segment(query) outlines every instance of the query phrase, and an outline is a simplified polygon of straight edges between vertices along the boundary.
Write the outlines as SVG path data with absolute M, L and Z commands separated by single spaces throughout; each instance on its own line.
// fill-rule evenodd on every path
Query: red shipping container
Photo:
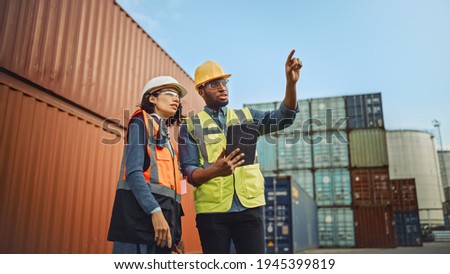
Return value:
M 355 227 L 355 247 L 360 248 L 392 248 L 396 247 L 395 240 L 395 225 L 393 217 L 393 211 L 391 206 L 387 207 L 361 207 L 353 208 Z
M 389 178 L 389 172 L 388 168 L 360 168 L 351 170 L 351 178 L 353 198 L 353 206 L 388 206 L 392 204 L 392 190 Z
M 399 179 L 391 180 L 393 199 L 393 208 L 394 212 L 405 212 L 418 211 L 418 203 L 416 189 L 415 179 L 413 178 L 411 179 Z

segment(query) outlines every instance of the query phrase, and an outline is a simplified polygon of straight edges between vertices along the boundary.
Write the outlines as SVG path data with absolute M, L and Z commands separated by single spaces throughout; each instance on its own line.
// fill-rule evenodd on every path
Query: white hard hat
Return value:
M 146 92 L 150 91 L 150 93 L 154 91 L 159 90 L 166 87 L 172 87 L 178 90 L 178 92 L 180 96 L 180 98 L 186 96 L 187 92 L 186 88 L 179 84 L 177 80 L 170 76 L 158 76 L 153 78 L 152 78 L 144 87 L 142 91 L 141 98 L 143 97 Z

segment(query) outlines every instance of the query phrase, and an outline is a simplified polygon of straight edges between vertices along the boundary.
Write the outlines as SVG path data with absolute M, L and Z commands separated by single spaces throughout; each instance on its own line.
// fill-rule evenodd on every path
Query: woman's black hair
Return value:
M 182 122 L 185 117 L 185 116 L 182 115 L 182 106 L 181 101 L 175 114 L 167 119 L 166 122 L 166 126 L 170 127 L 171 126 L 175 124 L 179 126 Z M 150 102 L 149 97 L 150 97 L 150 93 L 146 93 L 142 98 L 141 104 L 138 107 L 150 114 L 154 113 L 155 109 L 155 105 L 154 104 Z M 158 94 L 160 93 L 154 93 L 151 95 L 156 96 L 160 95 Z

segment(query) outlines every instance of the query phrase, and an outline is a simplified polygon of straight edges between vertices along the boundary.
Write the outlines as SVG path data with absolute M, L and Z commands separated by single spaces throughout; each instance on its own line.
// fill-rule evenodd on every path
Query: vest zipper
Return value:
M 176 200 L 177 194 L 177 183 L 176 178 L 175 161 L 175 154 L 176 152 L 172 145 L 172 144 L 169 139 L 168 142 L 168 147 L 169 145 L 171 149 L 168 149 L 172 151 L 171 156 L 172 154 L 172 160 L 173 176 L 175 177 L 173 177 L 175 189 L 174 190 L 174 198 L 175 202 L 177 202 L 177 198 Z
M 177 192 L 177 188 L 176 175 L 175 165 L 174 162 L 175 154 L 172 158 L 173 171 L 174 179 L 175 192 L 174 197 L 176 203 L 177 199 L 176 201 Z

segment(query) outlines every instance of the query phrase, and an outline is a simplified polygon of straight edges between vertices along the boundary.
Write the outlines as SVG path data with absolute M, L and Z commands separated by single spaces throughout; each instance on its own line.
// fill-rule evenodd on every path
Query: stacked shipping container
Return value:
M 393 247 L 397 245 L 417 245 L 422 243 L 417 238 L 417 211 L 401 209 L 397 195 L 405 195 L 405 189 L 399 185 L 393 186 L 390 178 L 387 134 L 384 128 L 381 93 L 349 96 L 303 100 L 298 101 L 301 113 L 292 126 L 271 136 L 258 144 L 258 150 L 265 175 L 270 176 L 276 175 L 291 176 L 293 182 L 300 186 L 317 202 L 318 210 L 319 246 L 324 247 L 354 246 L 361 247 Z M 256 104 L 247 106 L 264 110 L 272 110 L 278 107 L 280 103 Z M 261 159 L 266 156 L 270 158 Z
M 344 97 L 332 97 L 324 98 L 310 99 L 310 125 L 308 135 L 311 136 L 312 153 L 313 157 L 312 170 L 314 177 L 315 198 L 318 206 L 318 211 L 319 245 L 322 247 L 353 247 L 355 243 L 354 239 L 353 216 L 351 208 L 351 191 L 349 167 L 349 155 L 348 138 L 346 130 L 347 123 Z
M 422 245 L 421 235 L 420 218 L 419 220 L 418 206 L 416 190 L 415 179 L 398 179 L 396 180 L 391 180 L 392 188 L 394 217 L 396 229 L 396 242 L 398 246 L 418 246 Z
M 350 149 L 350 158 L 354 216 L 355 220 L 355 235 L 357 247 L 377 247 L 384 248 L 395 247 L 395 230 L 393 216 L 391 186 L 389 178 L 387 146 L 386 143 L 386 134 L 384 128 L 381 94 L 377 93 L 375 94 L 370 94 L 347 96 L 346 100 L 347 114 L 349 118 L 348 125 Z
M 445 201 L 443 204 L 444 212 L 444 217 L 445 227 L 450 230 L 450 212 L 449 208 L 450 202 L 450 151 L 446 151 L 440 150 L 442 151 L 438 151 L 438 155 L 440 170 L 442 185 L 444 193 L 444 197 Z
M 317 202 L 318 210 L 319 245 L 322 247 L 341 246 L 374 247 L 393 247 L 397 245 L 421 245 L 418 226 L 419 218 L 418 210 L 411 208 L 407 210 L 399 204 L 399 195 L 407 196 L 404 180 L 391 182 L 390 169 L 394 171 L 395 179 L 405 178 L 405 173 L 400 172 L 404 165 L 392 168 L 389 162 L 394 153 L 388 150 L 389 139 L 384 128 L 381 94 L 376 93 L 339 97 L 299 100 L 300 114 L 292 126 L 271 136 L 257 145 L 261 157 L 270 156 L 261 160 L 264 164 L 262 169 L 266 176 L 282 175 L 291 177 L 293 182 L 299 185 Z M 271 103 L 269 107 L 267 104 L 255 104 L 247 106 L 264 110 L 276 109 L 280 103 Z M 445 184 L 446 180 L 442 179 L 444 186 L 445 202 L 450 201 L 450 187 Z M 429 202 L 439 202 L 437 191 Z M 405 141 L 402 145 L 412 145 L 418 147 L 413 141 Z M 436 166 L 435 159 L 429 158 L 428 165 Z M 408 160 L 419 161 L 416 156 L 410 155 Z M 450 216 L 446 216 L 446 224 L 449 224 Z M 407 150 L 397 147 L 392 151 Z M 350 230 L 348 223 L 350 219 L 353 224 Z M 426 151 L 431 153 L 435 151 L 427 147 Z M 419 180 L 426 172 L 417 176 Z M 424 167 L 415 169 L 416 173 Z M 411 168 L 415 164 L 407 164 Z M 439 211 L 437 207 L 431 210 Z
M 116 185 L 122 151 L 124 126 L 139 100 L 140 90 L 152 76 L 167 74 L 172 75 L 190 90 L 194 91 L 194 82 L 188 74 L 112 0 L 94 1 L 5 0 L 0 2 L 0 48 L 0 113 L 0 152 L 2 156 L 0 160 L 0 222 L 4 224 L 0 238 L 0 253 L 111 253 L 111 245 L 106 238 Z M 184 198 L 183 237 L 187 252 L 198 253 L 201 249 L 195 225 L 195 212 L 192 200 L 192 190 L 189 186 L 188 193 Z M 183 100 L 185 113 L 200 111 L 203 105 L 201 97 L 195 92 L 191 92 Z
M 266 253 L 297 253 L 306 249 L 318 247 L 317 227 L 317 209 L 315 201 L 302 189 L 295 183 L 291 183 L 290 177 L 265 177 L 265 192 L 266 200 L 265 213 L 264 217 L 266 230 L 265 234 L 266 246 Z
M 275 174 L 282 176 L 290 176 L 293 183 L 297 184 L 317 201 L 319 216 L 323 217 L 319 224 L 319 230 L 320 246 L 328 247 L 335 246 L 344 246 L 349 247 L 354 246 L 353 217 L 351 211 L 351 192 L 349 167 L 349 155 L 346 128 L 345 109 L 345 99 L 341 97 L 298 100 L 300 111 L 292 126 L 273 135 L 269 138 L 263 136 L 258 143 L 258 152 L 260 157 L 270 154 L 270 163 L 265 159 L 261 159 L 263 173 L 268 176 Z M 272 110 L 279 106 L 276 102 L 267 104 L 255 104 L 246 106 L 262 110 Z M 263 148 L 268 150 L 263 152 Z

